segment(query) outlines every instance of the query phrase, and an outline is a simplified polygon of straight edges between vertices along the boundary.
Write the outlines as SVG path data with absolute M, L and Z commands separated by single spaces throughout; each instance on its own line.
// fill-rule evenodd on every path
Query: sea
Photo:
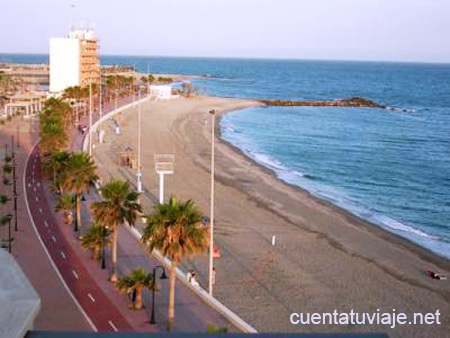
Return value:
M 193 82 L 199 92 L 216 96 L 259 99 L 305 100 L 333 100 L 355 97 L 364 97 L 385 105 L 389 109 L 326 107 L 260 107 L 231 112 L 221 119 L 220 125 L 222 138 L 238 148 L 249 157 L 272 171 L 281 180 L 301 188 L 389 231 L 401 236 L 446 258 L 450 258 L 450 64 L 335 61 L 240 59 L 113 56 L 101 56 L 103 65 L 125 64 L 134 66 L 141 72 L 205 75 Z M 35 63 L 48 63 L 48 55 L 26 55 L 0 54 L 0 62 Z

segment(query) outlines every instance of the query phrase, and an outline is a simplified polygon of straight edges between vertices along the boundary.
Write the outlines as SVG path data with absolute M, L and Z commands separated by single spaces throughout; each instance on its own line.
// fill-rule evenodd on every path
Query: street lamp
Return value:
M 141 101 L 140 103 L 141 96 L 140 89 L 139 87 L 138 98 L 138 102 L 139 100 L 138 107 L 138 160 L 137 167 L 138 165 L 137 172 L 137 191 L 141 194 L 143 190 L 142 187 L 142 182 L 141 161 Z
M 20 148 L 20 126 L 15 127 L 17 128 L 17 148 Z
M 211 143 L 211 186 L 210 209 L 210 235 L 209 258 L 209 276 L 208 280 L 209 284 L 208 290 L 210 295 L 213 296 L 213 290 L 214 268 L 213 258 L 214 248 L 213 238 L 214 220 L 214 166 L 215 154 L 214 150 L 215 150 L 214 146 L 215 138 L 215 119 L 216 111 L 217 110 L 213 109 L 208 112 L 211 116 L 212 121 L 211 128 L 211 136 L 212 134 Z
M 162 273 L 160 279 L 165 280 L 163 279 L 167 279 L 167 275 L 166 275 L 164 267 L 160 265 L 153 267 L 153 274 L 152 293 L 152 306 L 150 324 L 156 324 L 155 317 L 155 298 L 156 278 L 156 271 L 160 268 L 162 269 Z
M 17 213 L 17 200 L 18 196 L 17 192 L 15 192 L 13 193 L 14 201 L 14 217 L 15 221 L 14 230 L 16 233 L 18 230 Z M 17 179 L 18 178 L 14 179 L 17 180 Z
M 99 84 L 99 118 L 103 117 L 102 116 L 102 83 L 101 66 L 99 70 L 100 75 Z
M 90 76 L 89 81 L 89 156 L 92 156 L 92 112 L 93 108 L 92 91 L 92 79 Z
M 101 256 L 102 254 L 101 261 L 101 269 L 105 269 L 106 268 L 105 255 L 106 238 L 108 234 L 108 227 L 107 225 L 103 227 L 102 232 L 102 251 Z
M 16 175 L 16 162 L 15 158 L 14 141 L 14 134 L 12 137 L 12 171 L 13 187 L 14 207 L 14 220 L 15 218 L 14 225 L 14 229 L 17 233 L 18 230 L 17 215 L 17 196 L 18 198 L 17 189 L 17 181 L 18 177 Z
M 8 252 L 11 253 L 11 245 L 12 241 L 11 234 L 11 220 L 13 216 L 12 214 L 8 213 L 6 216 L 6 217 L 8 221 Z

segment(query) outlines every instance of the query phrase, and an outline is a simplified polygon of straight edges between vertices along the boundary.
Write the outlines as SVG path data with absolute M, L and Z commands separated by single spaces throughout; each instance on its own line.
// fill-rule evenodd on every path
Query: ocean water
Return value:
M 360 96 L 388 105 L 393 110 L 328 107 L 274 107 L 246 109 L 228 114 L 221 120 L 222 137 L 256 161 L 270 169 L 282 180 L 302 188 L 386 229 L 409 239 L 445 257 L 450 257 L 450 64 L 434 64 L 271 60 L 179 58 L 113 56 L 102 56 L 102 64 L 133 64 L 140 70 L 158 73 L 203 74 L 209 78 L 194 81 L 200 91 L 207 94 L 232 97 L 296 100 L 307 99 L 336 99 Z M 47 62 L 48 55 L 23 56 L 0 54 L 0 62 Z

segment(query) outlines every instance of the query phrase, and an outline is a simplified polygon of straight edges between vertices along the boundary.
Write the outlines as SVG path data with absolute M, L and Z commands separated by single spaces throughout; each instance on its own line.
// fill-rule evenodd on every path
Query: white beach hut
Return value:
M 149 88 L 149 93 L 151 97 L 151 98 L 156 99 L 163 100 L 168 99 L 172 99 L 172 86 L 170 85 L 150 85 Z

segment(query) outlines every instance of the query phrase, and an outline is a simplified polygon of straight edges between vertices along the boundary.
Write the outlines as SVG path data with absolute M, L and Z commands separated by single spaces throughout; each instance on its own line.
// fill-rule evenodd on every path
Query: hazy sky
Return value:
M 94 24 L 101 43 L 101 54 L 160 56 L 165 55 L 183 56 L 246 57 L 313 59 L 328 59 L 450 62 L 450 0 L 161 0 L 157 1 L 151 0 L 7 0 L 2 4 L 0 26 L 0 53 L 48 53 L 49 37 L 66 35 L 72 24 L 83 22 L 87 25 Z

